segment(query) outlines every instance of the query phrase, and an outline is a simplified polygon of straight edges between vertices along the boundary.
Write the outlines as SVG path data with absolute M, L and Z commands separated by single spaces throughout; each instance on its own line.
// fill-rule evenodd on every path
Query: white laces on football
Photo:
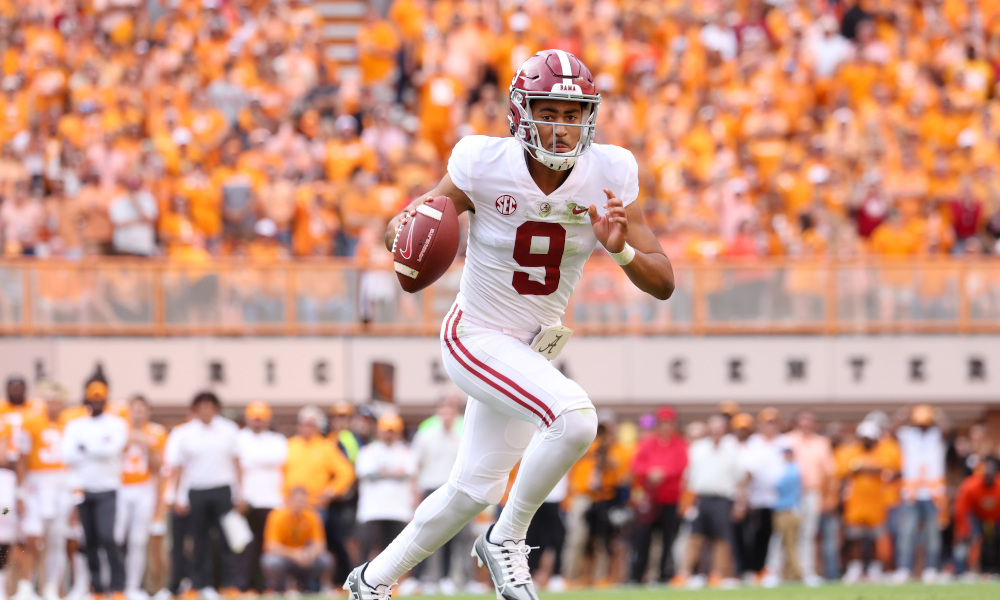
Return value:
M 514 545 L 507 545 L 511 542 L 505 543 L 502 547 L 502 551 L 505 563 L 505 569 L 509 584 L 516 586 L 528 584 L 532 582 L 530 571 L 528 564 L 528 557 L 532 549 L 538 549 L 526 545 L 524 541 L 519 541 Z

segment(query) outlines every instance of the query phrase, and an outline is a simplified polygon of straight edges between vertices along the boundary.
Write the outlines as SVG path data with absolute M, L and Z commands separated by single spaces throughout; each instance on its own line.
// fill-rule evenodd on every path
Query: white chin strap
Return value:
M 574 150 L 564 153 L 556 153 L 547 151 L 537 148 L 530 154 L 541 163 L 548 168 L 557 171 L 563 171 L 572 168 L 580 155 L 580 148 L 581 142 L 578 142 L 577 146 Z

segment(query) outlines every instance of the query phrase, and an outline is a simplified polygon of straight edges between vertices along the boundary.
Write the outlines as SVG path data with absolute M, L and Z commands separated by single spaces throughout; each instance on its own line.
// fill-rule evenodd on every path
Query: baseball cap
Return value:
M 395 431 L 402 432 L 404 429 L 404 424 L 402 419 L 398 414 L 392 413 L 387 413 L 378 418 L 377 425 L 377 430 L 382 431 Z
M 669 406 L 663 406 L 657 410 L 656 414 L 656 418 L 660 421 L 677 421 L 677 414 L 675 409 Z
M 338 416 L 350 416 L 354 414 L 354 406 L 348 402 L 344 401 L 333 403 L 331 410 L 331 414 Z
M 753 427 L 755 422 L 753 416 L 747 413 L 740 413 L 732 417 L 730 424 L 732 429 L 748 429 Z
M 272 410 L 265 402 L 259 401 L 253 401 L 245 408 L 245 419 L 251 419 L 270 420 L 272 416 Z
M 914 407 L 911 412 L 911 420 L 915 425 L 922 426 L 928 426 L 933 424 L 935 420 L 934 409 L 929 405 L 925 404 L 921 404 Z
M 864 438 L 876 440 L 880 437 L 880 429 L 877 423 L 870 421 L 863 421 L 856 427 L 856 433 L 859 438 Z
M 720 403 L 718 407 L 719 412 L 724 415 L 731 417 L 735 415 L 740 412 L 740 407 L 736 402 L 729 400 Z
M 780 412 L 777 408 L 769 407 L 762 410 L 758 413 L 757 420 L 762 423 L 770 423 L 780 421 Z

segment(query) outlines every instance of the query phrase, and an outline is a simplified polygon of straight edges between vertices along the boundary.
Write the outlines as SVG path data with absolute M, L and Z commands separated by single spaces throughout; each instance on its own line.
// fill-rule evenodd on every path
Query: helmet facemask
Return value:
M 512 114 L 508 116 L 512 133 L 531 156 L 552 170 L 561 171 L 571 168 L 579 157 L 588 150 L 593 140 L 596 128 L 596 120 L 601 98 L 599 94 L 590 95 L 581 93 L 578 86 L 561 84 L 565 88 L 576 88 L 546 92 L 526 91 L 512 87 L 510 91 L 511 104 L 520 113 L 516 125 Z M 576 102 L 580 104 L 583 115 L 580 123 L 549 122 L 538 120 L 533 117 L 531 106 L 532 101 L 543 99 Z M 556 137 L 553 130 L 551 146 L 547 148 L 542 146 L 539 127 L 557 127 L 556 126 L 581 128 L 580 137 L 575 148 L 567 152 L 556 152 Z

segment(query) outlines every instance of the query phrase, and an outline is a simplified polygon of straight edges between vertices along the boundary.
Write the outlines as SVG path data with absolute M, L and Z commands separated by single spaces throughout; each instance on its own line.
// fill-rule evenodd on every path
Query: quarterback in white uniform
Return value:
M 575 56 L 559 49 L 536 53 L 520 67 L 510 86 L 511 138 L 465 137 L 455 145 L 446 175 L 434 190 L 414 202 L 387 226 L 386 247 L 390 249 L 397 230 L 423 201 L 443 194 L 452 200 L 458 213 L 470 212 L 468 250 L 459 294 L 443 325 L 441 335 L 444 364 L 451 378 L 469 395 L 459 457 L 448 483 L 429 496 L 417 509 L 412 522 L 380 556 L 354 570 L 345 585 L 353 600 L 386 600 L 400 577 L 444 543 L 487 506 L 501 501 L 510 471 L 520 459 L 519 473 L 497 523 L 474 543 L 473 554 L 489 569 L 500 600 L 537 600 L 527 564 L 528 547 L 523 542 L 532 517 L 553 488 L 595 440 L 597 415 L 587 393 L 549 362 L 572 333 L 559 323 L 589 255 L 600 244 L 608 251 L 637 287 L 659 299 L 669 298 L 675 286 L 671 264 L 634 203 L 638 195 L 638 166 L 632 154 L 623 148 L 592 143 L 600 99 L 589 70 Z

